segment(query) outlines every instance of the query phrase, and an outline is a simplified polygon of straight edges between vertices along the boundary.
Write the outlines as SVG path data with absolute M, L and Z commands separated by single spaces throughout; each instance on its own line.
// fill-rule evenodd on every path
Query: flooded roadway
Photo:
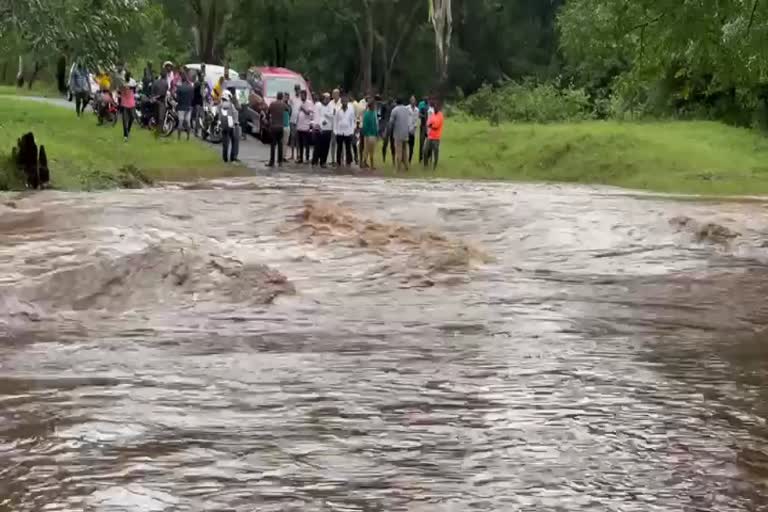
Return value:
M 559 186 L 413 182 L 293 176 L 224 182 L 212 187 L 76 194 L 47 192 L 28 197 L 2 196 L 0 223 L 0 511 L 375 511 L 608 510 L 612 511 L 763 510 L 768 507 L 767 340 L 761 333 L 767 322 L 766 202 L 695 202 L 633 196 L 610 190 Z M 713 242 L 692 225 L 712 221 L 734 232 Z

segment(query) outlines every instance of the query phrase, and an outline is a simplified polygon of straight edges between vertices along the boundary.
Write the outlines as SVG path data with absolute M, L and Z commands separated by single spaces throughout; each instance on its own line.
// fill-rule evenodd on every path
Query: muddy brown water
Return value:
M 284 177 L 265 177 L 193 187 L 81 194 L 48 192 L 0 199 L 0 511 L 377 511 L 608 510 L 612 511 L 763 510 L 768 506 L 768 391 L 768 336 L 761 334 L 767 322 L 766 202 L 679 201 L 580 187 Z

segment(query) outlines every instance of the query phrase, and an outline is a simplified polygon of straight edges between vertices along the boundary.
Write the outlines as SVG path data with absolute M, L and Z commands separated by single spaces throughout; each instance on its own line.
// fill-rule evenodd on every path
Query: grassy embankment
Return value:
M 244 168 L 237 166 L 224 166 L 217 152 L 195 141 L 177 141 L 175 135 L 168 139 L 156 139 L 147 131 L 134 126 L 129 143 L 123 142 L 121 125 L 97 127 L 95 116 L 89 111 L 79 120 L 73 110 L 30 101 L 0 96 L 0 189 L 23 188 L 10 165 L 10 154 L 18 138 L 24 133 L 32 131 L 35 135 L 37 143 L 46 146 L 54 189 L 87 190 L 125 186 L 137 186 L 142 181 L 173 180 L 181 181 L 244 174 Z
M 60 98 L 64 96 L 57 90 L 56 85 L 44 82 L 35 82 L 31 89 L 26 86 L 18 88 L 14 85 L 0 85 L 0 95 L 10 96 L 30 96 L 52 98 Z
M 666 122 L 628 123 L 600 121 L 549 125 L 507 124 L 494 127 L 483 121 L 452 120 L 448 117 L 441 147 L 441 162 L 436 176 L 451 178 L 530 181 L 567 182 L 602 184 L 653 191 L 723 195 L 768 194 L 768 138 L 752 130 L 736 128 L 713 122 Z M 435 176 L 420 169 L 410 174 L 421 177 Z M 376 159 L 380 163 L 380 150 Z

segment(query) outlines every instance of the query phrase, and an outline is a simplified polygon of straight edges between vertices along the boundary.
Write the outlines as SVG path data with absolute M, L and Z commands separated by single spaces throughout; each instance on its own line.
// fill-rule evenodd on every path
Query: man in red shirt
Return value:
M 428 167 L 430 161 L 434 155 L 433 170 L 437 167 L 439 158 L 440 142 L 444 124 L 444 116 L 442 112 L 440 104 L 436 101 L 434 104 L 434 113 L 429 117 L 427 122 L 428 132 L 428 140 L 425 147 L 424 166 Z

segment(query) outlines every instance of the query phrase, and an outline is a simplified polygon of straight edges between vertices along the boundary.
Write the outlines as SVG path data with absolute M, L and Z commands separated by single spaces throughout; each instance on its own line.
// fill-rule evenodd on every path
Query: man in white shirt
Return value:
M 321 168 L 326 168 L 334 125 L 335 108 L 331 102 L 330 95 L 326 92 L 322 98 L 318 108 L 316 104 L 314 121 L 315 131 L 315 145 L 312 162 L 312 165 L 320 165 Z
M 310 148 L 312 144 L 312 122 L 314 111 L 314 104 L 308 98 L 308 94 L 306 90 L 302 90 L 300 93 L 296 127 L 298 140 L 298 150 L 297 163 L 301 164 L 311 162 L 310 152 Z
M 330 156 L 332 164 L 337 165 L 341 164 L 336 160 L 336 153 L 337 143 L 335 135 L 335 128 L 331 138 L 330 147 Z M 341 105 L 341 95 L 339 89 L 334 89 L 332 92 L 331 104 L 334 110 L 334 117 L 336 110 L 340 109 Z
M 415 137 L 416 131 L 419 125 L 420 113 L 417 104 L 417 100 L 415 96 L 411 96 L 408 108 L 409 116 L 409 137 L 408 141 L 409 151 L 409 164 L 411 164 L 413 158 L 415 143 Z
M 299 113 L 299 111 L 303 102 L 300 97 L 301 89 L 300 85 L 296 84 L 294 90 L 294 95 L 291 99 L 290 104 L 291 108 L 290 121 L 290 127 L 289 144 L 291 148 L 291 159 L 296 161 L 296 150 L 298 147 L 298 133 L 297 128 Z
M 337 146 L 336 151 L 336 161 L 338 165 L 342 165 L 342 147 L 345 147 L 346 163 L 347 168 L 352 164 L 352 139 L 354 135 L 356 127 L 356 114 L 354 108 L 350 105 L 346 95 L 341 101 L 341 106 L 335 110 L 334 132 Z

